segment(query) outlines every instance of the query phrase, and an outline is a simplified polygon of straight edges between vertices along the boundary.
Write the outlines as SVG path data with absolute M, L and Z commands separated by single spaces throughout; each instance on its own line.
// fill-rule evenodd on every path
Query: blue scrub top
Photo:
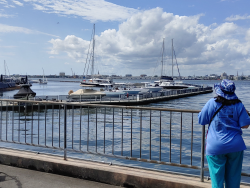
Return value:
M 206 151 L 206 155 L 217 155 L 235 152 L 241 151 L 246 149 L 246 147 L 242 137 L 242 132 L 241 127 L 246 125 L 250 125 L 250 119 L 242 102 L 231 105 L 227 105 L 222 108 L 216 115 L 210 125 L 207 137 Z M 199 120 L 199 124 L 204 125 L 209 124 L 210 120 L 213 116 L 215 112 L 219 109 L 222 104 L 215 101 L 217 99 L 211 98 L 206 104 L 201 111 L 198 116 Z

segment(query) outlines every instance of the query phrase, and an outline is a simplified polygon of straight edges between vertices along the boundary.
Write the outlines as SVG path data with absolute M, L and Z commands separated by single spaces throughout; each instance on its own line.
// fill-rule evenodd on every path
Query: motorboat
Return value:
M 16 82 L 14 80 L 2 77 L 4 76 L 2 75 L 1 74 L 0 81 L 0 90 L 4 90 L 10 88 L 12 88 L 16 86 Z
M 40 81 L 38 80 L 31 80 L 28 82 L 32 84 L 35 83 L 40 83 Z
M 36 93 L 30 89 L 30 84 L 22 84 L 20 90 L 14 95 L 14 99 L 18 99 L 28 97 L 35 97 L 36 95 Z
M 70 99 L 78 100 L 85 99 L 99 99 L 107 95 L 103 92 L 98 91 L 93 89 L 80 89 L 74 92 L 72 91 L 74 90 L 70 90 L 68 94 L 69 94 L 68 97 Z
M 112 84 L 102 84 L 102 87 L 106 87 L 104 89 L 100 89 L 100 91 L 103 91 L 106 95 L 108 97 L 121 97 L 121 95 L 125 95 L 126 93 L 123 91 L 113 89 Z
M 108 79 L 93 78 L 91 79 L 86 80 L 86 79 L 81 82 L 80 86 L 85 87 L 93 86 L 96 87 L 105 87 L 105 84 L 111 84 L 112 87 L 112 80 Z
M 186 84 L 181 81 L 175 81 L 171 82 L 167 81 L 162 81 L 159 86 L 165 89 L 192 89 L 196 88 L 195 86 L 188 84 Z
M 7 71 L 5 71 L 5 75 L 4 77 L 1 73 L 0 82 L 0 90 L 8 90 L 10 88 L 14 88 L 16 87 L 16 83 L 14 79 L 8 76 L 6 76 L 6 72 Z M 5 69 L 6 70 L 6 67 L 8 68 L 6 62 L 5 64 L 5 59 L 4 62 Z
M 131 86 L 128 86 L 128 88 L 126 83 L 115 83 L 114 90 L 116 90 L 116 92 L 124 92 L 125 94 L 132 95 L 136 95 L 142 93 L 146 93 L 150 90 L 146 88 L 139 88 Z
M 150 82 L 141 82 L 145 84 L 146 85 L 142 88 L 147 89 L 148 89 L 148 92 L 158 92 L 162 90 L 163 88 L 159 86 L 153 85 L 155 86 L 151 85 L 150 86 Z

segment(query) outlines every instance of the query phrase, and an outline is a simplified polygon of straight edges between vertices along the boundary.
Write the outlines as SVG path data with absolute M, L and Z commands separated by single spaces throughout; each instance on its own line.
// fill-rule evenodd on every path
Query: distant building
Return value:
M 221 74 L 221 79 L 228 79 L 228 76 L 225 72 Z
M 65 77 L 65 72 L 60 72 L 59 75 L 61 77 Z
M 230 75 L 229 74 L 228 79 L 233 80 L 234 79 L 234 75 Z
M 126 74 L 125 77 L 132 77 L 132 74 Z
M 148 75 L 144 74 L 141 74 L 140 77 L 146 77 Z

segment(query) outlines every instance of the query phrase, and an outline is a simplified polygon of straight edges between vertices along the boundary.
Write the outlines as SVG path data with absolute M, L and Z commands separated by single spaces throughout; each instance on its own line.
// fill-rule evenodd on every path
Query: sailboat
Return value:
M 155 81 L 155 84 L 160 86 L 161 87 L 165 89 L 180 89 L 189 88 L 190 86 L 191 85 L 186 85 L 181 82 L 175 82 L 173 79 L 173 54 L 174 50 L 173 43 L 173 38 L 172 41 L 172 76 L 169 76 L 163 75 L 164 65 L 164 59 L 163 61 L 165 47 L 164 46 L 164 39 L 163 37 L 162 52 L 162 59 L 161 61 L 162 65 L 161 76 L 159 81 Z
M 44 68 L 43 70 L 43 79 L 39 79 L 39 83 L 42 84 L 47 84 L 48 82 L 46 76 L 44 74 Z M 45 81 L 45 79 L 46 79 L 46 80 Z
M 88 80 L 86 79 L 81 82 L 80 86 L 84 87 L 88 87 L 89 88 L 81 89 L 78 90 L 74 92 L 71 89 L 68 94 L 69 94 L 67 98 L 71 99 L 72 100 L 79 100 L 81 101 L 83 99 L 99 99 L 107 95 L 104 93 L 93 89 L 93 87 L 100 86 L 102 82 L 102 79 L 98 79 L 94 78 L 94 58 L 95 40 L 95 25 L 94 23 L 93 30 L 92 47 L 91 62 L 91 79 Z M 86 60 L 86 65 L 88 61 L 89 60 Z
M 81 84 L 80 85 L 80 86 L 85 87 L 105 87 L 105 84 L 111 84 L 112 86 L 112 80 L 108 79 L 106 79 L 98 78 L 94 76 L 94 72 L 95 58 L 94 59 L 95 51 L 95 23 L 93 26 L 93 36 L 92 40 L 91 59 L 90 58 L 89 62 L 91 62 L 91 79 L 86 79 L 82 80 Z M 85 67 L 86 66 L 88 62 L 88 58 L 86 59 L 86 63 Z M 87 76 L 86 74 L 85 79 Z

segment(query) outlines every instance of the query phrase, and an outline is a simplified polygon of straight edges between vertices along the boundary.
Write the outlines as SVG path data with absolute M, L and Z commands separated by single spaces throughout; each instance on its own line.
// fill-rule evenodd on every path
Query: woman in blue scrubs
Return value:
M 235 93 L 236 88 L 234 83 L 230 80 L 224 79 L 221 83 L 213 85 L 217 96 L 209 100 L 198 115 L 200 125 L 210 124 L 207 135 L 206 150 L 206 156 L 207 160 L 212 183 L 212 188 L 224 188 L 224 182 L 226 188 L 240 188 L 241 175 L 243 156 L 243 152 L 246 148 L 245 144 L 242 137 L 242 128 L 248 128 L 250 124 L 250 119 L 246 110 L 243 104 L 238 98 Z M 220 107 L 222 107 L 217 113 L 216 112 Z

